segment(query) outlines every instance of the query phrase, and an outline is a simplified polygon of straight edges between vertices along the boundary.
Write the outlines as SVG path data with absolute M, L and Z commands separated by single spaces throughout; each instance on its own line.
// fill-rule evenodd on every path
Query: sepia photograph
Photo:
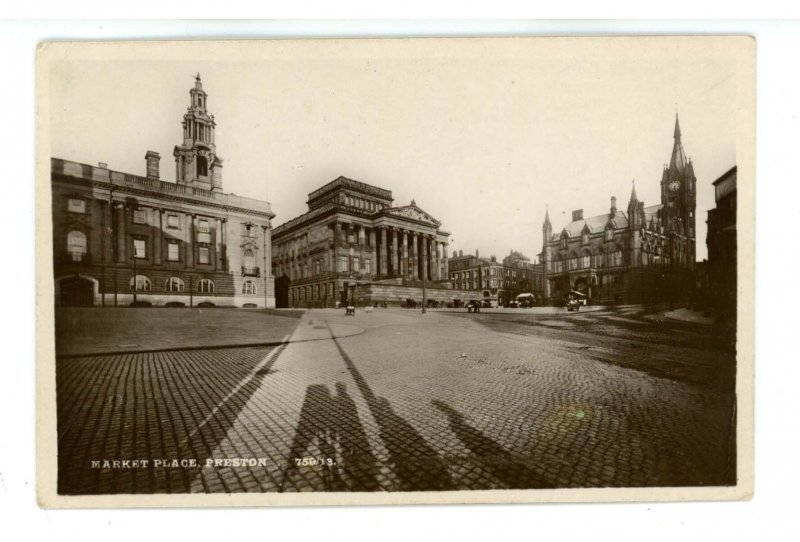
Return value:
M 755 40 L 748 36 L 589 37 L 263 40 L 259 41 L 43 42 L 37 52 L 37 460 L 39 503 L 46 507 L 191 506 L 701 500 L 746 500 L 753 492 L 753 404 L 755 124 Z

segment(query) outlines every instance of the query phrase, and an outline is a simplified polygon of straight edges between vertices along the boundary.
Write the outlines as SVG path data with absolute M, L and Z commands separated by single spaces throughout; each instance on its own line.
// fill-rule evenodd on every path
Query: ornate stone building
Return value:
M 270 222 L 273 217 L 269 203 L 222 192 L 222 161 L 216 154 L 213 116 L 207 112 L 207 96 L 198 75 L 190 94 L 190 104 L 183 120 L 183 144 L 175 147 L 176 183 L 160 180 L 159 152 L 146 152 L 146 177 L 110 170 L 105 163 L 93 166 L 56 158 L 51 159 L 55 301 L 57 305 L 120 306 L 135 303 L 145 305 L 271 307 L 275 305 L 273 279 L 270 274 L 271 231 Z
M 447 252 L 449 233 L 441 229 L 440 222 L 418 207 L 413 200 L 408 206 L 394 207 L 391 191 L 346 178 L 340 177 L 308 195 L 308 212 L 274 228 L 273 272 L 277 279 L 278 306 L 301 307 L 332 307 L 346 303 L 406 305 L 423 303 L 423 278 L 427 299 L 432 303 L 449 303 L 461 294 L 450 289 Z
M 543 282 L 541 265 L 530 262 L 529 258 L 514 250 L 499 263 L 495 255 L 488 258 L 479 256 L 477 249 L 475 255 L 470 254 L 464 255 L 462 250 L 454 254 L 450 261 L 450 280 L 455 288 L 477 291 L 481 300 L 492 306 L 505 306 L 516 299 L 520 293 L 533 293 L 537 301 L 541 299 Z
M 687 158 L 682 145 L 680 127 L 676 114 L 673 148 L 669 164 L 664 166 L 660 183 L 661 203 L 647 207 L 638 199 L 634 184 L 626 210 L 618 209 L 615 197 L 611 197 L 610 213 L 584 218 L 582 210 L 572 211 L 572 221 L 560 230 L 554 231 L 547 212 L 542 231 L 543 249 L 540 257 L 543 263 L 545 297 L 558 301 L 576 290 L 597 303 L 622 302 L 638 302 L 663 299 L 678 299 L 688 291 L 695 262 L 695 238 L 696 182 L 692 162 Z

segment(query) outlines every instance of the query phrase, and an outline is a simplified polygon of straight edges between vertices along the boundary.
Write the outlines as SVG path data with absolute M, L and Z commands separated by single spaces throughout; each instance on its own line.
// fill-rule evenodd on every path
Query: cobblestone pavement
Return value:
M 708 329 L 671 328 L 642 318 L 640 308 L 573 315 L 475 315 L 383 310 L 346 317 L 339 311 L 318 310 L 304 314 L 289 340 L 277 348 L 251 347 L 62 358 L 57 361 L 60 493 L 399 491 L 502 488 L 691 486 L 732 484 L 734 397 L 730 379 L 715 376 L 734 364 L 734 354 L 717 349 Z M 354 325 L 365 332 L 345 337 Z M 121 461 L 149 460 L 146 466 Z

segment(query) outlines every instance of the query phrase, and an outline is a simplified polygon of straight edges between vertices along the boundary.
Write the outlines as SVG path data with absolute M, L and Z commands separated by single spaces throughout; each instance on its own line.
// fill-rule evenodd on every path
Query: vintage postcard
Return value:
M 718 500 L 748 499 L 753 491 L 755 40 L 747 36 L 562 37 L 42 43 L 37 53 L 38 496 L 43 507 L 254 506 L 266 505 Z

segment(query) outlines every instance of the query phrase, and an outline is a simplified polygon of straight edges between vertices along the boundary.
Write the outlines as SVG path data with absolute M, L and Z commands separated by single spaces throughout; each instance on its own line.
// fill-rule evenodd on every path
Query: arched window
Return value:
M 618 247 L 613 253 L 613 260 L 612 265 L 616 267 L 621 266 L 622 264 L 622 252 Z
M 208 176 L 208 166 L 207 159 L 203 156 L 197 156 L 197 172 L 198 176 Z
M 165 285 L 165 291 L 170 292 L 177 293 L 184 292 L 185 287 L 183 280 L 177 277 L 171 277 L 166 280 Z
M 197 291 L 200 293 L 213 294 L 215 290 L 215 286 L 213 281 L 209 279 L 200 279 L 197 284 Z
M 613 226 L 610 222 L 606 227 L 605 231 L 604 232 L 604 237 L 606 241 L 610 241 L 613 240 L 614 234 Z
M 70 231 L 67 237 L 67 249 L 73 261 L 79 262 L 83 260 L 84 256 L 87 252 L 86 235 L 79 231 Z
M 256 295 L 256 284 L 251 280 L 245 280 L 242 284 L 242 294 L 249 295 Z
M 605 256 L 604 252 L 602 248 L 599 248 L 595 256 L 595 267 L 600 268 L 604 267 L 605 265 Z
M 582 256 L 581 260 L 581 267 L 583 268 L 587 268 L 591 267 L 591 257 L 589 252 L 585 251 Z
M 151 282 L 149 278 L 143 275 L 137 275 L 131 278 L 129 285 L 131 291 L 151 291 Z
M 576 269 L 578 266 L 578 259 L 577 255 L 573 253 L 573 254 L 570 255 L 569 262 L 569 268 L 572 269 Z

